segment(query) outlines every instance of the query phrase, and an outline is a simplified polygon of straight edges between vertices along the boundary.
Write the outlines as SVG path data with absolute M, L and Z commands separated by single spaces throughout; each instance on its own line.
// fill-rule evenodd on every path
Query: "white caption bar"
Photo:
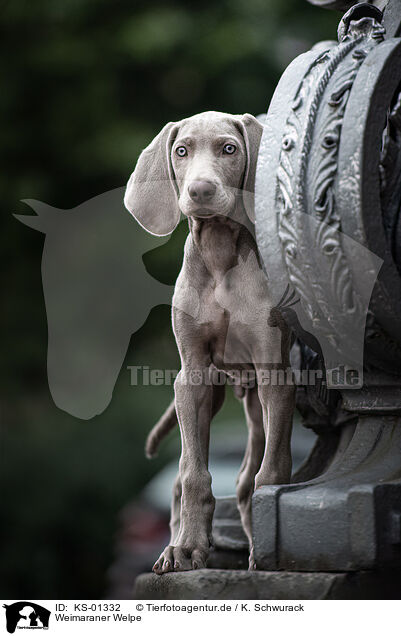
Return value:
M 149 634 L 166 632 L 170 634 L 173 629 L 212 630 L 229 630 L 230 636 L 247 634 L 252 627 L 270 630 L 294 630 L 290 633 L 302 636 L 338 636 L 339 627 L 346 633 L 353 633 L 355 628 L 365 636 L 381 634 L 384 624 L 398 623 L 401 606 L 401 601 L 248 601 L 244 600 L 170 601 L 135 600 L 131 601 L 92 601 L 71 600 L 61 601 L 47 600 L 31 601 L 0 601 L 0 633 L 20 636 L 34 632 L 48 636 L 60 634 L 127 634 L 138 633 Z

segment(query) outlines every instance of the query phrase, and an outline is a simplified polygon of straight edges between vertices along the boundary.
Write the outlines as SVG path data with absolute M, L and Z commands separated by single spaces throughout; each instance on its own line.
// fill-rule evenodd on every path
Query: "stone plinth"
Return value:
M 401 592 L 401 571 L 382 573 L 374 572 L 340 573 L 310 572 L 251 572 L 240 570 L 230 570 L 204 569 L 189 572 L 165 574 L 160 576 L 153 574 L 143 574 L 137 578 L 134 593 L 134 599 L 167 600 L 310 600 L 326 599 L 330 600 L 383 599 L 399 599 Z

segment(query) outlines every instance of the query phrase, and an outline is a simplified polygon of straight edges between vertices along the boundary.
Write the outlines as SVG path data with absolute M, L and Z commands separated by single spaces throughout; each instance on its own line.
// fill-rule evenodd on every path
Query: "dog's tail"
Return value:
M 165 412 L 152 429 L 147 438 L 145 446 L 145 453 L 148 458 L 152 458 L 156 455 L 159 445 L 162 440 L 178 423 L 175 406 L 175 401 L 173 400 Z

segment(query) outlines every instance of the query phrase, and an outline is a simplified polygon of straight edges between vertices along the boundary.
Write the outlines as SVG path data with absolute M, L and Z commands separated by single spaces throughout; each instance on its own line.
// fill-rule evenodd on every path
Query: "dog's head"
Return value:
M 127 185 L 124 201 L 126 207 L 146 230 L 153 234 L 161 236 L 171 233 L 179 222 L 181 212 L 188 217 L 207 218 L 217 215 L 229 216 L 235 209 L 239 196 L 250 219 L 254 220 L 254 188 L 257 156 L 263 127 L 252 115 L 232 115 L 210 111 L 176 122 L 167 124 L 140 156 Z

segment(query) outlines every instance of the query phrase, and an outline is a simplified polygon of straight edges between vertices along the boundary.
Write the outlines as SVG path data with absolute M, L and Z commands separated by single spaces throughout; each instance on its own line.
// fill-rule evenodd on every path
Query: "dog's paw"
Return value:
M 168 545 L 153 566 L 153 572 L 159 575 L 169 572 L 178 572 L 204 568 L 206 567 L 207 553 L 203 550 L 195 548 L 193 551 L 177 546 Z

